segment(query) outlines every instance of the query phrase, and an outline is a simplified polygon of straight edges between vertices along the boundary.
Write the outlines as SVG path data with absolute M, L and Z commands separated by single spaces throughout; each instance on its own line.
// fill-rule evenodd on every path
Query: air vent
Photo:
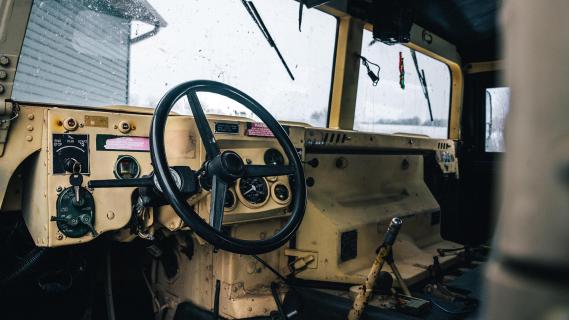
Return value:
M 348 135 L 344 134 L 336 133 L 328 133 L 328 132 L 323 134 L 321 142 L 323 144 L 342 144 L 346 142 L 351 140 L 351 139 Z
M 452 146 L 449 143 L 445 142 L 439 142 L 437 146 L 439 150 L 446 150 L 450 148 Z

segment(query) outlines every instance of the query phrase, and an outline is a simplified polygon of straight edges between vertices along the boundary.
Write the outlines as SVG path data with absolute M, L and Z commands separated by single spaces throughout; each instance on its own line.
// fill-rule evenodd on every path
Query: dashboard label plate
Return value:
M 237 123 L 223 122 L 215 122 L 215 133 L 235 134 L 239 134 L 239 124 Z
M 140 136 L 121 136 L 102 134 L 98 134 L 96 137 L 96 150 L 101 151 L 121 151 L 144 152 L 150 152 L 150 147 L 149 138 Z
M 86 115 L 85 118 L 85 126 L 92 127 L 101 127 L 108 128 L 108 117 L 104 116 L 96 116 Z
M 246 137 L 247 136 L 254 137 L 274 137 L 273 133 L 272 132 L 268 127 L 266 124 L 259 122 L 248 122 L 247 124 L 247 128 L 245 132 Z M 289 127 L 287 126 L 282 126 L 285 130 L 286 133 L 289 134 Z

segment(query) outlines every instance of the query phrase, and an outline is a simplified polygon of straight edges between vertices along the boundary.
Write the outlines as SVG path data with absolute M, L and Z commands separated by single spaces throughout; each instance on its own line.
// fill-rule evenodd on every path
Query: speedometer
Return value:
M 259 207 L 263 205 L 268 201 L 269 195 L 269 189 L 267 181 L 261 177 L 247 177 L 238 180 L 237 185 L 239 191 L 238 195 L 240 199 L 246 206 L 255 208 Z

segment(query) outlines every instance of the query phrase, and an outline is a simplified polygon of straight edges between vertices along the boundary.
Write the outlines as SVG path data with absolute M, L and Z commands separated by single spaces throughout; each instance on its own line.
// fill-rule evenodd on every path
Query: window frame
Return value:
M 443 138 L 439 137 L 428 137 L 431 139 L 449 139 L 451 124 L 450 126 L 451 118 L 451 114 L 453 91 L 453 78 L 451 69 L 448 63 L 440 59 L 438 59 L 429 54 L 425 54 L 422 50 L 418 50 L 411 44 L 402 43 L 401 45 L 409 49 L 410 50 L 414 50 L 424 55 L 429 58 L 442 63 L 446 68 L 448 72 L 449 78 L 449 95 L 447 116 L 446 137 Z M 373 132 L 368 132 L 366 133 L 383 134 L 393 134 L 395 133 Z M 357 110 L 357 104 L 354 108 L 354 121 Z M 424 134 L 413 132 L 405 132 L 411 134 L 423 135 Z M 367 28 L 364 28 L 364 32 L 366 31 L 373 32 Z M 358 85 L 355 85 L 357 94 Z M 367 23 L 366 27 L 370 25 Z M 356 97 L 356 103 L 357 101 L 357 95 Z M 360 132 L 366 132 L 365 130 Z M 355 121 L 354 124 L 355 127 Z
M 355 54 L 361 54 L 361 41 L 364 30 L 372 31 L 373 27 L 370 23 L 354 18 L 347 14 L 339 14 L 339 30 L 337 34 L 337 49 L 334 79 L 332 105 L 329 114 L 328 128 L 337 129 L 353 130 L 355 113 L 355 106 L 357 95 L 357 77 L 359 73 L 360 61 Z M 460 125 L 464 80 L 460 56 L 457 51 L 456 46 L 423 28 L 414 24 L 411 33 L 411 42 L 403 45 L 443 63 L 450 69 L 450 100 L 447 139 L 460 140 Z M 345 77 L 350 73 L 355 74 L 356 80 Z

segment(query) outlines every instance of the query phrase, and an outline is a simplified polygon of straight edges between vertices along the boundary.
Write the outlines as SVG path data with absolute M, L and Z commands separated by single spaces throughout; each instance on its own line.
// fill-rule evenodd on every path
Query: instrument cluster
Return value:
M 225 207 L 226 212 L 231 211 L 237 207 L 237 200 L 248 208 L 253 209 L 262 207 L 271 199 L 280 205 L 286 205 L 292 201 L 290 197 L 291 193 L 289 184 L 279 180 L 279 177 L 246 177 L 237 180 L 236 185 L 232 188 L 228 189 L 226 196 Z M 266 165 L 284 165 L 285 161 L 281 152 L 273 148 L 270 148 L 265 151 L 263 158 Z

